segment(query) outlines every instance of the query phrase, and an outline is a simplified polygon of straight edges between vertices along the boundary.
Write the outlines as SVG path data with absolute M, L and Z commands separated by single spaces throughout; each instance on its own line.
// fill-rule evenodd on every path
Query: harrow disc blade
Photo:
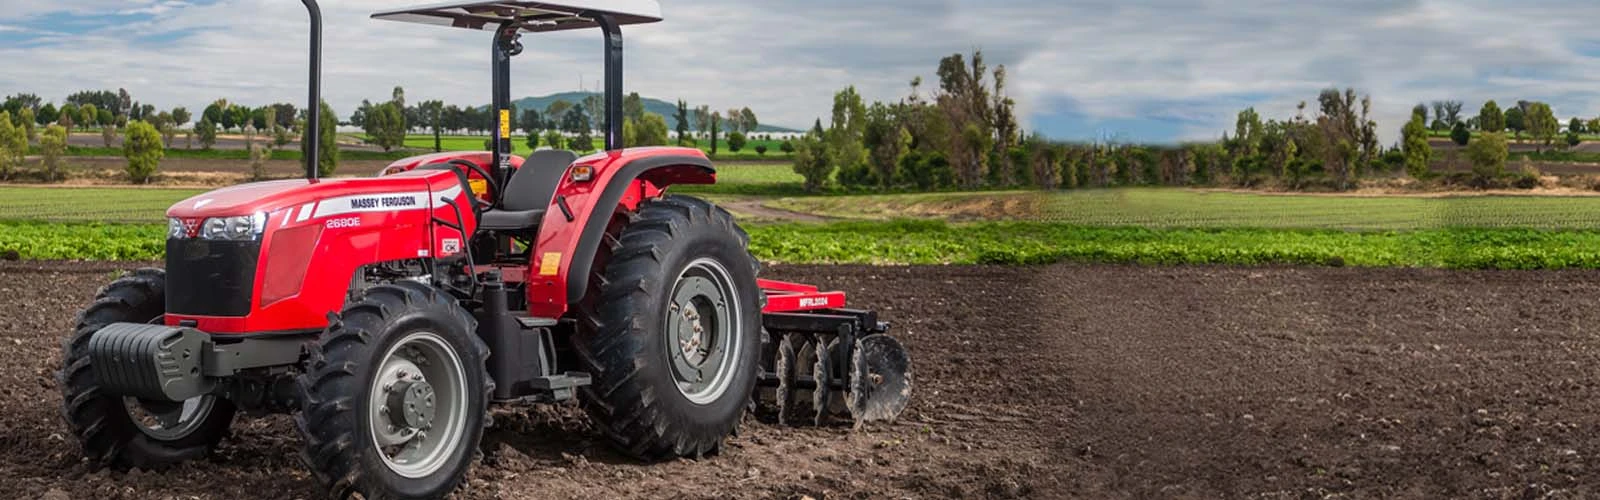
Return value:
M 804 341 L 794 334 L 787 334 L 780 339 L 775 357 L 775 370 L 778 380 L 778 385 L 775 391 L 778 424 L 783 425 L 786 421 L 787 416 L 794 406 L 795 400 L 796 348 Z
M 822 426 L 828 419 L 828 410 L 833 394 L 831 388 L 835 371 L 831 353 L 833 347 L 837 345 L 837 340 L 825 343 L 818 340 L 810 344 L 814 350 L 815 361 L 812 367 L 812 376 L 816 382 L 816 386 L 812 394 L 812 407 L 815 412 L 814 419 L 814 425 Z
M 892 337 L 880 333 L 860 338 L 857 342 L 851 362 L 850 392 L 846 401 L 848 409 L 858 424 L 878 420 L 893 421 L 907 406 L 912 385 L 909 355 L 903 345 Z

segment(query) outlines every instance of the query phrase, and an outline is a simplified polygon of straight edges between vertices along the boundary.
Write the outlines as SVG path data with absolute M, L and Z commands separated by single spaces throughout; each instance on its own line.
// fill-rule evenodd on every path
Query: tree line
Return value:
M 281 147 L 292 141 L 291 133 L 304 134 L 305 112 L 292 104 L 280 103 L 258 107 L 245 106 L 220 99 L 205 108 L 191 129 L 181 130 L 197 117 L 184 107 L 162 110 L 135 100 L 126 89 L 82 91 L 69 95 L 59 107 L 35 94 L 23 93 L 7 96 L 0 104 L 0 180 L 11 178 L 30 150 L 30 144 L 36 141 L 45 180 L 61 179 L 60 160 L 66 153 L 68 132 L 99 127 L 105 148 L 120 146 L 127 161 L 127 172 L 134 183 L 146 183 L 154 175 L 167 149 L 176 147 L 177 133 L 185 131 L 186 147 L 192 147 L 196 138 L 207 151 L 214 146 L 219 132 L 238 131 L 245 134 L 256 178 L 265 178 L 264 163 L 270 158 L 272 146 Z M 336 125 L 327 120 L 334 112 L 323 102 L 324 126 L 320 142 L 323 147 L 318 169 L 330 175 L 337 167 Z M 256 133 L 272 133 L 271 145 L 255 143 Z
M 412 132 L 425 131 L 434 135 L 434 151 L 443 151 L 443 135 L 468 134 L 490 135 L 495 123 L 493 111 L 487 107 L 447 104 L 439 100 L 430 100 L 408 105 L 403 87 L 395 87 L 389 100 L 379 103 L 366 100 L 350 115 L 347 124 L 364 129 L 370 143 L 388 150 L 403 147 L 406 136 Z M 542 109 L 517 109 L 514 103 L 510 108 L 511 132 L 522 135 L 530 148 L 547 147 L 585 152 L 594 151 L 594 132 L 605 127 L 605 103 L 600 95 L 592 94 L 577 102 L 558 98 Z M 712 154 L 716 153 L 723 137 L 733 152 L 739 152 L 749 140 L 747 136 L 759 126 L 758 118 L 750 108 L 732 109 L 725 115 L 702 106 L 691 109 L 686 102 L 679 100 L 676 118 L 677 145 L 694 144 L 700 139 L 709 140 Z M 642 98 L 637 92 L 625 95 L 622 105 L 624 143 L 627 147 L 668 145 L 671 139 L 665 116 L 647 111 Z M 691 126 L 700 132 L 697 136 L 691 132 Z M 757 147 L 765 154 L 765 145 Z

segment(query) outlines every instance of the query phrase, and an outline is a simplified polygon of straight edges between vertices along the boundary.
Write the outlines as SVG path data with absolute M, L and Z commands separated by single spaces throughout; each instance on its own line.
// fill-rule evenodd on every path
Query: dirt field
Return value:
M 879 307 L 912 350 L 918 385 L 912 407 L 898 425 L 786 429 L 752 421 L 726 454 L 704 460 L 642 465 L 609 452 L 572 407 L 505 410 L 485 443 L 488 459 L 476 467 L 460 498 L 772 497 L 777 498 L 1100 498 L 1374 497 L 1592 497 L 1600 494 L 1600 372 L 1599 308 L 1600 272 L 1464 273 L 1424 270 L 1169 268 L 1065 265 L 1045 268 L 947 267 L 774 267 L 767 276 L 811 281 L 852 291 L 854 303 Z M 216 457 L 165 474 L 92 472 L 80 464 L 58 418 L 60 401 L 53 380 L 59 340 L 74 313 L 118 266 L 105 264 L 4 264 L 0 271 L 0 346 L 9 366 L 0 372 L 0 498 L 302 498 L 312 496 L 308 477 L 293 459 L 299 440 L 285 418 L 241 419 Z

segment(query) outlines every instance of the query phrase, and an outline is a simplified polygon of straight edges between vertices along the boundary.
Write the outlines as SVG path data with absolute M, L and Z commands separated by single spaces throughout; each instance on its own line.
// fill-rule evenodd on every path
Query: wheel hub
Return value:
M 431 428 L 436 414 L 434 388 L 425 380 L 419 380 L 402 382 L 392 387 L 387 400 L 387 415 L 392 425 L 402 428 L 424 430 Z

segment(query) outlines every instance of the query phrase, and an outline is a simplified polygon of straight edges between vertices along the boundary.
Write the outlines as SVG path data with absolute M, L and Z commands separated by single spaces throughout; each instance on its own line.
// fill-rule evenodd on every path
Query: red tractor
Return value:
M 215 190 L 170 207 L 165 269 L 139 269 L 107 285 L 82 313 L 65 350 L 60 378 L 66 422 L 91 462 L 116 468 L 158 468 L 205 455 L 225 436 L 236 412 L 292 414 L 304 441 L 303 460 L 329 493 L 374 498 L 437 498 L 455 489 L 475 456 L 491 404 L 579 400 L 606 438 L 627 454 L 646 460 L 713 455 L 752 408 L 784 421 L 806 406 L 818 422 L 842 416 L 860 421 L 894 418 L 905 407 L 910 389 L 907 354 L 873 312 L 845 309 L 843 293 L 757 278 L 759 264 L 747 250 L 748 238 L 726 211 L 697 198 L 665 194 L 670 185 L 715 183 L 715 167 L 697 148 L 622 148 L 622 25 L 660 21 L 660 7 L 655 0 L 470 1 L 377 13 L 374 18 L 492 31 L 493 106 L 498 127 L 489 152 L 435 154 L 397 162 L 375 178 L 317 179 L 318 141 L 307 143 L 306 179 L 256 183 Z M 524 159 L 511 156 L 509 62 L 522 51 L 520 33 L 599 28 L 605 40 L 605 151 L 580 158 L 567 151 L 542 150 Z M 320 137 L 320 12 L 315 0 L 303 0 L 312 18 L 309 137 Z

